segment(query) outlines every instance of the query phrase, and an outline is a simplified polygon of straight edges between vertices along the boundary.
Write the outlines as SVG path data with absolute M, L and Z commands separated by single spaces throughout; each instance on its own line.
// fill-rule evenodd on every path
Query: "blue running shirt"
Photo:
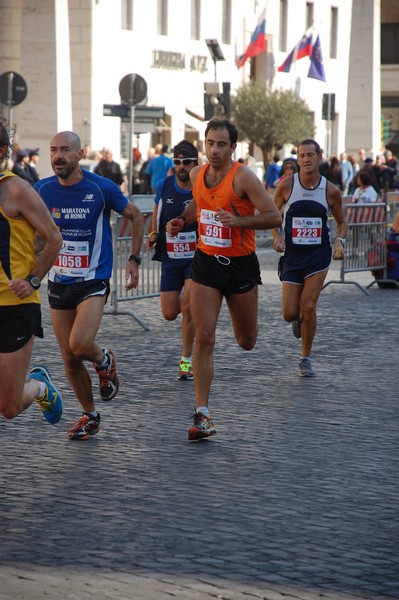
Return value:
M 62 186 L 55 175 L 38 181 L 34 187 L 44 201 L 61 233 L 64 243 L 57 259 L 49 274 L 49 281 L 68 284 L 96 279 L 107 279 L 111 277 L 113 262 L 111 219 L 111 210 L 121 213 L 125 210 L 128 201 L 117 186 L 112 181 L 83 169 L 83 179 L 77 184 L 70 186 Z

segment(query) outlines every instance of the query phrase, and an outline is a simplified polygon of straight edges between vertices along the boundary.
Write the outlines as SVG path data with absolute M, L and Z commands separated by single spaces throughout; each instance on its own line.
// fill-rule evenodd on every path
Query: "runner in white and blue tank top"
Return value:
M 283 223 L 282 227 L 284 231 L 286 244 L 285 255 L 289 255 L 291 250 L 295 252 L 309 252 L 316 248 L 327 247 L 331 250 L 330 230 L 328 223 L 328 215 L 329 207 L 327 199 L 327 180 L 321 175 L 319 183 L 314 189 L 305 188 L 301 183 L 299 173 L 295 173 L 293 176 L 291 195 L 284 205 L 283 218 Z
M 283 212 L 283 221 L 281 233 L 273 229 L 273 249 L 283 254 L 279 262 L 279 276 L 283 284 L 282 302 L 283 318 L 292 324 L 294 336 L 302 339 L 302 354 L 299 364 L 300 376 L 311 377 L 316 375 L 309 359 L 316 330 L 317 317 L 316 312 L 317 302 L 331 263 L 332 253 L 335 260 L 342 260 L 344 254 L 343 249 L 347 228 L 342 209 L 342 201 L 340 192 L 336 186 L 319 174 L 319 166 L 322 154 L 319 145 L 314 140 L 306 139 L 298 145 L 298 158 L 300 172 L 281 181 L 274 196 L 275 205 Z M 330 209 L 337 224 L 337 237 L 332 251 L 328 219 Z

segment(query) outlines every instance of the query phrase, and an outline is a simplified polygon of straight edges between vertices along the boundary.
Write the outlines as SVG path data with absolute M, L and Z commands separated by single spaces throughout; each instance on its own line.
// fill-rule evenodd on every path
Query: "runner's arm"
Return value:
M 242 227 L 250 229 L 263 230 L 270 229 L 274 227 L 278 227 L 281 223 L 281 216 L 279 212 L 276 208 L 271 197 L 258 177 L 247 167 L 241 167 L 236 173 L 234 181 L 234 192 L 241 198 L 247 198 L 252 204 L 256 210 L 254 215 L 242 216 L 237 216 L 228 211 L 219 209 L 216 213 L 224 227 Z
M 140 255 L 143 241 L 144 231 L 144 216 L 138 208 L 132 202 L 128 200 L 127 206 L 121 214 L 131 220 L 131 255 L 139 257 Z M 137 287 L 139 278 L 139 264 L 134 260 L 128 260 L 125 273 L 126 281 L 126 289 L 128 290 Z
M 276 206 L 280 213 L 281 214 L 284 204 L 290 193 L 292 185 L 290 178 L 286 178 L 279 183 L 275 192 L 273 199 Z M 280 228 L 273 228 L 271 232 L 273 239 L 273 249 L 277 252 L 281 253 L 285 251 L 285 239 Z

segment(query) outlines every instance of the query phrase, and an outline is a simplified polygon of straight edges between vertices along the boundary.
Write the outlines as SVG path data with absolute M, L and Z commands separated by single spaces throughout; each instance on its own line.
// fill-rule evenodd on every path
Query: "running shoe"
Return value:
M 38 366 L 31 369 L 28 379 L 32 379 L 43 382 L 46 387 L 44 394 L 41 398 L 35 400 L 40 407 L 45 418 L 50 424 L 56 424 L 61 419 L 63 407 L 61 394 L 53 384 L 48 371 L 44 366 Z
M 316 374 L 312 366 L 311 362 L 309 358 L 303 358 L 299 361 L 299 365 L 300 376 L 305 377 L 314 377 Z
M 197 412 L 192 416 L 193 424 L 188 432 L 188 438 L 190 441 L 197 440 L 211 436 L 216 434 L 216 430 L 213 422 L 210 416 L 205 416 L 202 412 Z
M 300 319 L 296 321 L 292 321 L 292 327 L 293 335 L 298 339 L 302 338 L 301 337 L 301 319 Z
M 68 437 L 72 440 L 84 440 L 88 439 L 99 431 L 100 427 L 100 415 L 98 412 L 96 417 L 88 413 L 83 413 L 76 423 L 72 424 L 69 428 L 67 432 Z
M 115 397 L 119 389 L 119 380 L 116 371 L 117 364 L 115 355 L 112 349 L 103 349 L 104 355 L 108 357 L 108 367 L 100 368 L 94 363 L 92 363 L 99 377 L 99 384 L 100 394 L 103 401 L 110 401 Z
M 178 379 L 185 380 L 189 380 L 193 379 L 193 370 L 192 365 L 189 361 L 181 360 L 179 364 L 179 365 Z

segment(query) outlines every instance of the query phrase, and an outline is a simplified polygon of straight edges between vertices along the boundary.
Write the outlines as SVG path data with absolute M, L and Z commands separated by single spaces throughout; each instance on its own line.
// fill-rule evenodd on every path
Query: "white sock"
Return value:
M 184 362 L 189 362 L 191 366 L 191 356 L 182 356 L 180 360 L 184 360 Z
M 104 359 L 102 363 L 98 367 L 99 369 L 103 369 L 108 367 L 109 365 L 109 358 L 108 354 L 106 354 L 103 350 Z
M 209 416 L 209 412 L 208 407 L 204 406 L 200 406 L 196 408 L 196 411 L 197 413 L 200 412 L 205 416 Z
M 44 382 L 38 381 L 37 382 L 39 386 L 39 394 L 37 397 L 35 396 L 36 399 L 39 399 L 43 397 L 45 393 L 46 389 L 46 386 Z

